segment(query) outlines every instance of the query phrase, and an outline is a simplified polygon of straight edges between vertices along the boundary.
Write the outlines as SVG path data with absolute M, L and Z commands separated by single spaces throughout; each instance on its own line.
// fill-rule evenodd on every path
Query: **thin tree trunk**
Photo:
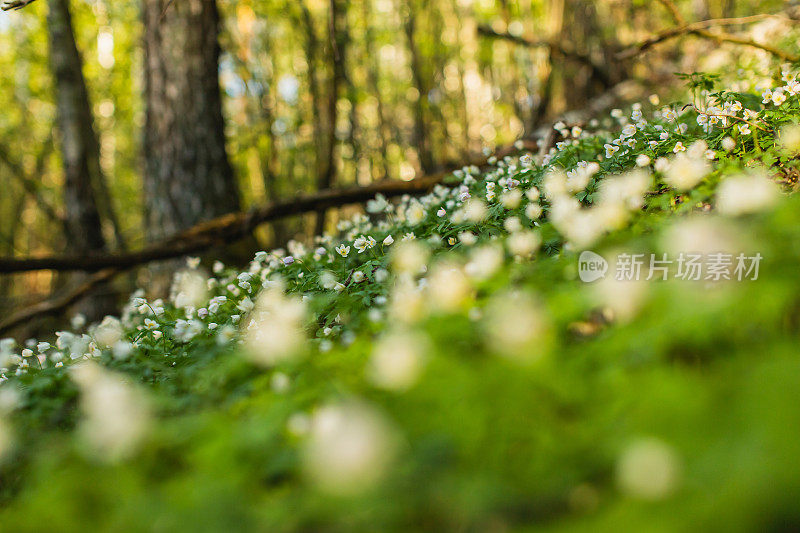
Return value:
M 301 19 L 306 34 L 305 47 L 308 66 L 308 80 L 311 99 L 315 146 L 314 157 L 316 176 L 322 175 L 325 170 L 323 166 L 323 157 L 325 146 L 323 115 L 324 111 L 317 65 L 317 60 L 319 56 L 319 40 L 315 30 L 312 16 L 304 0 L 300 0 L 298 4 L 301 10 Z
M 413 143 L 418 153 L 420 164 L 424 173 L 429 173 L 433 171 L 434 167 L 433 157 L 431 151 L 426 117 L 427 97 L 427 92 L 422 76 L 422 63 L 415 39 L 416 25 L 416 14 L 413 0 L 406 0 L 406 18 L 404 26 L 411 57 L 411 67 L 413 84 L 418 93 L 418 97 L 414 103 L 413 109 L 415 118 L 414 125 Z
M 339 0 L 330 0 L 329 17 L 329 40 L 331 48 L 331 57 L 332 69 L 330 81 L 328 111 L 327 116 L 328 124 L 327 139 L 325 157 L 325 171 L 320 173 L 317 186 L 318 191 L 332 187 L 336 180 L 337 169 L 335 159 L 336 137 L 336 129 L 338 116 L 337 107 L 340 88 L 345 81 L 344 44 L 339 31 L 343 23 L 343 17 L 347 14 L 343 11 Z M 314 234 L 322 234 L 325 223 L 325 210 L 318 211 Z
M 220 51 L 218 40 L 220 21 L 215 0 L 143 0 L 145 68 L 145 99 L 146 109 L 144 143 L 145 168 L 144 193 L 147 236 L 151 241 L 172 235 L 203 220 L 240 209 L 240 195 L 226 151 L 218 72 Z
M 380 146 L 380 153 L 382 164 L 382 177 L 387 178 L 391 178 L 392 174 L 390 165 L 388 159 L 388 136 L 389 136 L 384 104 L 380 89 L 379 80 L 379 58 L 377 53 L 368 53 L 367 78 L 367 82 L 372 93 L 376 100 L 377 107 L 378 127 L 378 134 Z M 366 26 L 365 42 L 368 50 L 373 50 L 375 40 L 373 32 L 373 25 L 371 19 L 371 4 L 369 0 L 364 0 L 362 4 L 362 13 Z

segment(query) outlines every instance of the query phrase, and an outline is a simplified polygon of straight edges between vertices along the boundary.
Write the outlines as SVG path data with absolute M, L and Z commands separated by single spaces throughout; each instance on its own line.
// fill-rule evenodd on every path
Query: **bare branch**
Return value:
M 569 48 L 554 40 L 529 40 L 523 37 L 513 35 L 506 33 L 497 32 L 490 27 L 481 25 L 477 29 L 478 34 L 490 38 L 507 40 L 516 44 L 530 48 L 549 48 L 555 56 L 559 56 L 575 60 L 590 67 L 595 77 L 601 81 L 606 87 L 610 87 L 614 85 L 611 75 L 600 65 L 596 63 L 588 56 Z
M 32 197 L 40 209 L 50 220 L 56 222 L 66 233 L 67 227 L 65 218 L 58 212 L 54 206 L 50 203 L 41 195 L 39 190 L 40 186 L 35 179 L 31 178 L 20 163 L 12 158 L 6 146 L 0 145 L 0 164 L 3 164 L 20 184 L 27 194 Z M 44 161 L 52 148 L 52 138 L 49 138 L 46 143 L 37 161 L 37 170 L 41 170 L 44 165 Z
M 31 306 L 1 322 L 0 323 L 0 334 L 8 331 L 37 317 L 57 314 L 75 303 L 97 286 L 113 278 L 120 270 L 111 268 L 100 271 L 92 275 L 73 288 L 59 295 Z
M 435 185 L 443 182 L 450 172 L 441 172 L 409 181 L 389 180 L 378 182 L 368 186 L 326 190 L 256 207 L 244 213 L 231 213 L 199 224 L 175 236 L 155 243 L 135 252 L 71 256 L 52 256 L 36 258 L 0 258 L 0 274 L 39 270 L 72 271 L 96 271 L 107 268 L 126 269 L 149 262 L 174 258 L 202 251 L 217 246 L 224 246 L 249 235 L 258 225 L 291 216 L 362 202 L 374 198 L 378 193 L 390 198 L 406 194 L 422 194 L 427 192 Z M 495 156 L 502 157 L 517 150 L 512 147 L 499 149 Z M 487 163 L 484 158 L 471 163 L 479 166 Z
M 776 14 L 761 14 L 745 17 L 713 19 L 706 20 L 668 29 L 657 34 L 638 43 L 629 46 L 617 54 L 618 59 L 629 59 L 643 52 L 657 44 L 688 34 L 698 32 L 707 28 L 746 24 L 770 18 L 778 18 L 785 21 L 793 23 L 798 22 Z
M 633 58 L 657 44 L 689 34 L 719 42 L 727 42 L 757 48 L 768 52 L 784 61 L 793 62 L 800 62 L 800 57 L 772 46 L 759 43 L 751 39 L 734 35 L 724 32 L 711 32 L 708 28 L 746 24 L 769 18 L 779 18 L 788 22 L 796 23 L 797 22 L 777 14 L 760 14 L 746 17 L 711 19 L 687 24 L 685 22 L 676 27 L 670 28 L 625 49 L 617 54 L 617 58 L 622 60 Z
M 680 13 L 676 5 L 670 0 L 659 0 L 661 4 L 665 6 L 670 13 L 674 20 L 677 25 L 682 26 L 686 24 L 686 21 Z
M 4 11 L 15 10 L 22 9 L 36 0 L 10 0 L 4 2 L 0 4 L 0 8 Z

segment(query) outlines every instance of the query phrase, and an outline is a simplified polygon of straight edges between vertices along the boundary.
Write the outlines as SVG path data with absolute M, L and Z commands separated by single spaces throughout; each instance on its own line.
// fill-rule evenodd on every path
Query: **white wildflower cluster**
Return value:
M 679 191 L 687 191 L 698 185 L 712 170 L 711 166 L 706 156 L 707 148 L 705 141 L 699 140 L 694 143 L 687 149 L 679 151 L 676 155 L 670 158 L 659 158 L 655 165 L 656 170 L 663 174 L 663 181 L 671 187 Z
M 87 444 L 86 450 L 107 461 L 115 461 L 123 459 L 134 453 L 146 435 L 151 418 L 147 399 L 142 392 L 119 376 L 90 361 L 85 361 L 71 368 L 71 375 L 81 391 L 81 408 L 84 415 L 80 428 L 81 433 Z
M 397 390 L 411 386 L 422 369 L 426 342 L 412 326 L 434 313 L 465 313 L 488 324 L 491 331 L 505 331 L 504 323 L 524 325 L 531 338 L 515 339 L 516 330 L 494 338 L 495 349 L 508 355 L 548 338 L 547 322 L 534 299 L 517 302 L 527 311 L 504 321 L 502 305 L 480 301 L 479 291 L 510 262 L 523 263 L 540 254 L 593 247 L 604 234 L 625 227 L 645 206 L 646 195 L 685 193 L 694 189 L 714 173 L 716 160 L 747 142 L 743 126 L 761 126 L 761 116 L 735 99 L 722 97 L 718 103 L 705 94 L 706 108 L 661 106 L 657 97 L 650 97 L 648 114 L 643 104 L 634 104 L 627 113 L 615 108 L 608 119 L 591 120 L 586 124 L 559 122 L 554 127 L 562 139 L 541 157 L 530 154 L 489 158 L 488 168 L 466 166 L 424 195 L 405 195 L 391 200 L 381 194 L 366 203 L 365 212 L 337 221 L 336 234 L 319 235 L 309 243 L 290 241 L 285 248 L 259 252 L 241 272 L 214 261 L 208 274 L 198 258 L 190 258 L 174 278 L 169 297 L 148 299 L 143 291 L 134 293 L 120 315 L 88 327 L 78 316 L 71 331 L 60 331 L 50 341 L 29 340 L 20 345 L 10 339 L 0 341 L 0 382 L 41 368 L 58 368 L 81 360 L 126 360 L 157 355 L 174 364 L 181 345 L 202 340 L 235 350 L 239 344 L 254 363 L 270 367 L 295 359 L 312 349 L 330 350 L 336 342 L 351 343 L 361 327 L 355 318 L 363 309 L 365 318 L 378 327 L 393 326 L 382 338 L 370 364 L 369 379 L 377 386 Z M 723 179 L 714 197 L 719 212 L 732 216 L 745 215 L 770 207 L 779 195 L 769 176 L 762 170 Z M 798 83 L 787 71 L 783 86 L 769 89 L 769 106 L 775 107 L 798 94 Z M 712 147 L 691 135 L 690 130 L 729 129 Z M 358 303 L 359 309 L 311 305 L 319 295 Z M 781 144 L 800 152 L 800 136 L 788 127 L 781 134 Z M 625 307 L 611 303 L 621 317 L 630 313 Z

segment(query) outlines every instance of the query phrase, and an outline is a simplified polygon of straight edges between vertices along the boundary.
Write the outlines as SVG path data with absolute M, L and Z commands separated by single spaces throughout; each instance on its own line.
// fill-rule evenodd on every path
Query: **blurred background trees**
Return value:
M 691 37 L 666 42 L 622 61 L 618 52 L 676 23 L 662 3 L 640 0 L 238 0 L 217 3 L 213 0 L 39 0 L 20 10 L 0 14 L 0 256 L 25 257 L 51 253 L 78 254 L 138 247 L 218 215 L 328 187 L 363 185 L 385 178 L 404 180 L 465 164 L 485 150 L 531 136 L 567 110 L 584 108 L 624 80 L 636 80 L 641 90 L 629 96 L 642 99 L 654 91 L 666 99 L 676 71 L 723 70 L 735 53 L 740 62 L 767 67 L 768 53 Z M 41 271 L 0 277 L 0 303 L 5 315 L 71 283 L 74 277 Z M 677 0 L 678 11 L 689 21 L 780 12 L 793 7 L 783 1 Z M 308 238 L 324 227 L 333 228 L 338 216 L 319 212 L 260 228 L 256 236 L 261 247 L 281 246 L 290 238 Z M 786 37 L 780 17 L 725 28 L 777 46 Z

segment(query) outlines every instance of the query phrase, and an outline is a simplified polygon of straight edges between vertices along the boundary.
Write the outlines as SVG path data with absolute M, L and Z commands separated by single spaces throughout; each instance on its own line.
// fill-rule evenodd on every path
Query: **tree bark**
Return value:
M 347 3 L 342 4 L 342 0 L 330 0 L 329 7 L 329 41 L 331 49 L 331 71 L 328 106 L 327 121 L 328 130 L 325 157 L 323 158 L 325 167 L 324 171 L 320 173 L 317 185 L 318 190 L 323 190 L 332 187 L 336 180 L 337 170 L 335 155 L 337 142 L 336 133 L 338 118 L 337 104 L 341 87 L 346 82 L 345 59 L 344 55 L 346 43 L 340 31 L 345 22 Z M 316 213 L 315 234 L 322 234 L 325 223 L 325 210 Z
M 240 196 L 226 150 L 218 72 L 220 49 L 218 38 L 220 19 L 215 0 L 143 0 L 145 70 L 145 98 L 146 110 L 144 140 L 145 173 L 144 178 L 144 199 L 147 236 L 151 241 L 175 234 L 204 220 L 240 209 Z
M 55 82 L 56 100 L 64 176 L 64 200 L 69 246 L 79 253 L 105 250 L 106 244 L 101 228 L 101 222 L 93 184 L 102 180 L 99 162 L 99 146 L 94 129 L 92 113 L 82 69 L 82 60 L 75 42 L 68 0 L 52 0 L 49 4 L 48 27 L 50 46 L 50 62 Z
M 435 166 L 431 149 L 426 114 L 426 110 L 428 106 L 428 92 L 423 81 L 422 68 L 422 62 L 415 38 L 416 32 L 416 6 L 412 0 L 406 0 L 406 16 L 404 27 L 408 43 L 411 60 L 411 67 L 413 86 L 419 92 L 413 108 L 414 114 L 414 122 L 413 143 L 418 154 L 420 165 L 424 173 L 429 173 L 433 171 Z
M 48 4 L 48 33 L 50 48 L 50 64 L 54 80 L 64 179 L 63 190 L 67 248 L 78 254 L 102 253 L 108 248 L 102 230 L 96 192 L 105 180 L 99 162 L 99 145 L 96 133 L 87 89 L 82 69 L 82 59 L 75 41 L 68 0 L 51 0 Z M 107 286 L 101 286 L 82 302 L 78 310 L 86 315 L 89 320 L 96 320 L 114 309 L 114 298 L 107 293 Z M 105 205 L 105 213 L 113 213 L 112 206 Z M 111 220 L 114 225 L 115 219 L 112 215 Z

